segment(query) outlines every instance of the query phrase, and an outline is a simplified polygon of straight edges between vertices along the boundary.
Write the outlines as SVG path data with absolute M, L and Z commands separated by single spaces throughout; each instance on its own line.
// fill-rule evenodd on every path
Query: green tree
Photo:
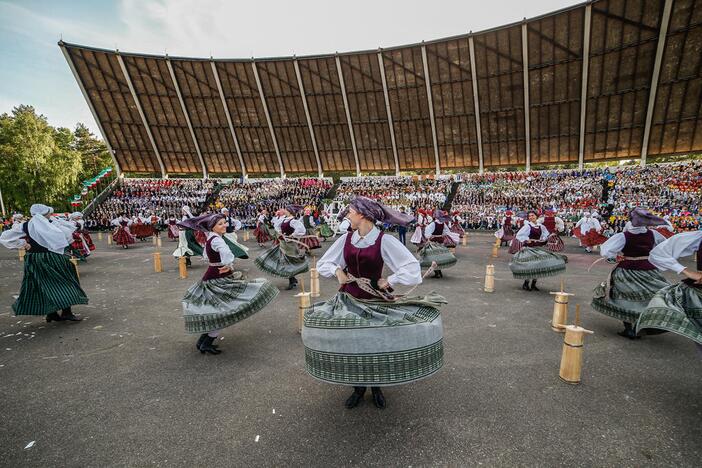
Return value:
M 67 198 L 77 185 L 82 168 L 81 154 L 74 149 L 76 140 L 71 130 L 63 128 L 55 129 L 49 125 L 45 117 L 36 113 L 34 107 L 22 105 L 14 108 L 11 114 L 1 114 L 0 119 L 0 184 L 6 205 L 11 210 L 27 212 L 32 203 L 45 203 L 53 206 L 58 210 L 68 209 Z
M 80 180 L 84 180 L 93 177 L 103 169 L 112 166 L 112 159 L 108 150 L 104 142 L 94 136 L 84 124 L 78 123 L 74 132 L 75 142 L 73 148 L 81 154 L 83 170 L 79 176 Z

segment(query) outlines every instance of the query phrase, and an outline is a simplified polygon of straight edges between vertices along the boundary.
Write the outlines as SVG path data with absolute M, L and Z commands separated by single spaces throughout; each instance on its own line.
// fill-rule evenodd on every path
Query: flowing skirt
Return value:
M 657 270 L 637 270 L 621 268 L 616 268 L 611 272 L 609 285 L 605 281 L 595 288 L 591 305 L 593 309 L 603 314 L 625 322 L 635 324 L 649 302 L 658 291 L 671 285 Z
M 454 223 L 450 229 L 451 231 L 459 236 L 459 239 L 464 237 L 465 233 L 465 231 L 458 223 Z
M 29 252 L 25 255 L 24 274 L 19 296 L 12 308 L 16 315 L 45 315 L 78 304 L 88 304 L 88 298 L 80 285 L 75 268 L 66 256 L 51 252 L 39 253 Z
M 553 233 L 548 236 L 547 241 L 547 249 L 552 252 L 560 252 L 564 250 L 564 243 L 558 234 Z
M 702 345 L 702 290 L 683 281 L 677 284 L 666 287 L 658 291 L 651 300 L 645 310 L 639 318 L 637 325 L 637 331 L 647 328 L 653 328 L 665 330 L 682 335 Z
M 179 228 L 175 225 L 170 225 L 169 223 L 168 228 L 168 238 L 172 240 L 174 240 L 179 238 Z
M 443 245 L 433 242 L 427 242 L 418 252 L 421 267 L 427 268 L 431 266 L 433 261 L 437 263 L 437 269 L 445 269 L 454 266 L 457 262 L 456 257 Z
M 204 281 L 199 281 L 189 288 L 182 301 L 186 333 L 205 333 L 225 328 L 253 315 L 261 310 L 278 296 L 279 290 L 264 278 L 257 278 L 250 281 L 236 278 L 241 275 L 231 275 L 220 278 Z
M 415 228 L 415 231 L 410 240 L 411 243 L 419 245 L 424 243 L 425 242 L 425 238 L 423 233 L 423 229 L 420 225 Z
M 447 302 L 444 298 L 433 293 L 423 297 L 404 298 L 396 302 L 388 302 L 377 300 L 358 300 L 346 293 L 338 292 L 335 296 L 324 302 L 315 303 L 305 312 L 302 338 L 305 349 L 305 369 L 312 377 L 328 383 L 358 386 L 385 386 L 409 383 L 431 376 L 443 366 L 443 331 L 440 313 L 438 307 Z
M 324 223 L 322 224 L 321 224 L 319 228 L 319 232 L 320 236 L 324 238 L 325 240 L 329 238 L 333 237 L 334 234 L 328 224 Z
M 247 259 L 249 258 L 248 253 L 248 248 L 242 244 L 238 243 L 238 237 L 236 233 L 232 232 L 233 233 L 227 233 L 222 236 L 224 241 L 230 249 L 233 254 L 236 258 Z
M 578 227 L 573 230 L 573 235 L 579 239 L 583 247 L 592 247 L 603 244 L 609 239 L 591 228 L 587 233 L 583 235 Z
M 83 237 L 80 232 L 76 231 L 72 234 L 73 238 L 73 242 L 69 246 L 70 254 L 82 260 L 89 256 L 91 252 L 91 250 L 87 242 Z
M 309 270 L 309 264 L 304 251 L 298 248 L 295 243 L 282 241 L 280 243 L 269 248 L 253 261 L 260 270 L 273 276 L 285 278 L 290 278 Z
M 129 245 L 135 243 L 135 238 L 130 232 L 128 227 L 119 226 L 113 235 L 114 242 L 118 245 Z
M 513 255 L 512 259 L 509 265 L 515 279 L 534 279 L 555 276 L 566 271 L 567 256 L 539 248 L 531 247 L 523 247 L 520 251 Z
M 260 225 L 255 228 L 254 233 L 253 233 L 256 238 L 258 244 L 263 244 L 271 240 L 271 236 L 269 235 L 267 227 L 264 225 Z
M 179 232 L 179 244 L 173 253 L 173 257 L 190 256 L 196 255 L 199 256 L 203 256 L 203 246 L 197 242 L 194 231 L 190 229 L 187 229 Z
M 515 237 L 513 230 L 511 225 L 506 225 L 495 232 L 495 236 L 503 242 L 507 242 L 508 243 L 512 241 Z

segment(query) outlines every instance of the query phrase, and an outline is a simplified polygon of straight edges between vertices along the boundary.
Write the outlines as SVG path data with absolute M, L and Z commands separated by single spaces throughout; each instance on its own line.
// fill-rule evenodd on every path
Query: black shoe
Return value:
M 191 258 L 186 256 L 186 266 L 191 266 L 192 264 L 190 259 Z
M 434 273 L 433 278 L 440 278 L 440 272 L 439 270 L 435 270 Z
M 631 323 L 625 322 L 624 321 L 624 325 L 625 329 L 617 333 L 620 336 L 634 340 L 634 339 L 638 339 L 641 337 L 637 335 L 635 330 Z
M 64 321 L 65 319 L 56 312 L 52 312 L 52 313 L 46 315 L 46 322 L 59 321 Z
M 354 391 L 350 397 L 346 400 L 345 405 L 347 409 L 351 409 L 356 407 L 363 399 L 363 397 L 366 391 L 366 387 L 354 387 Z
M 529 285 L 529 281 L 527 280 L 523 282 L 522 289 L 526 291 L 530 291 L 531 289 Z
M 202 333 L 204 334 L 201 334 L 196 344 L 196 349 L 199 350 L 204 341 L 208 335 L 207 333 Z
M 289 278 L 289 283 L 286 289 L 287 290 L 291 290 L 296 288 L 298 284 L 297 280 L 294 278 Z
M 208 353 L 211 354 L 216 355 L 221 353 L 221 350 L 217 349 L 213 344 L 215 337 L 210 337 L 212 336 L 207 335 L 200 346 L 199 349 L 202 354 Z
M 372 387 L 372 392 L 374 404 L 377 408 L 382 409 L 386 408 L 386 402 L 383 394 L 380 387 Z
M 61 316 L 61 320 L 70 321 L 82 321 L 82 318 L 77 316 L 73 314 L 70 308 L 66 309 L 63 309 L 62 312 Z
M 540 291 L 540 290 L 536 285 L 536 280 L 532 280 L 531 287 L 530 286 L 531 291 Z

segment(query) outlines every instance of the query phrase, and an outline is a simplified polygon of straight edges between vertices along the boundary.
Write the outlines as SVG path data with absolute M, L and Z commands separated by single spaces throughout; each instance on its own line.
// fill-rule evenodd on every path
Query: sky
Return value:
M 333 0 L 261 0 L 255 1 L 220 0 L 0 0 L 0 115 L 20 104 L 32 105 L 55 126 L 74 128 L 77 122 L 83 122 L 97 135 L 97 126 L 57 43 L 61 39 L 67 42 L 123 51 L 195 57 L 238 58 L 303 55 L 374 49 L 430 40 L 495 27 L 548 13 L 581 2 L 550 0 L 446 0 L 422 1 L 358 0 L 341 2 Z

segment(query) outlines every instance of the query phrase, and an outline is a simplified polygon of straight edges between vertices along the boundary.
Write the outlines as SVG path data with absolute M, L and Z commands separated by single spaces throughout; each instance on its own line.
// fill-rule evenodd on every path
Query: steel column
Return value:
M 285 173 L 279 148 L 266 102 L 257 68 L 256 62 L 252 60 L 252 66 L 254 74 L 255 79 L 267 122 L 274 146 L 279 164 L 281 178 L 285 178 Z
M 479 173 L 483 175 L 484 169 L 484 162 L 482 142 L 480 109 L 479 102 L 478 87 L 475 54 L 473 37 L 471 35 L 468 39 L 469 43 L 469 52 L 471 68 L 472 83 L 474 107 L 477 142 L 479 158 Z
M 579 146 L 578 166 L 581 171 L 584 166 L 584 147 L 586 119 L 589 66 L 590 39 L 591 31 L 591 24 L 592 4 L 587 4 L 585 8 L 584 27 L 583 50 L 582 76 L 581 79 L 581 96 Z
M 319 178 L 323 178 L 323 172 L 320 159 L 317 145 L 314 130 L 312 124 L 307 102 L 304 88 L 297 58 L 293 58 L 293 62 L 299 88 L 308 126 L 309 131 L 318 168 L 318 174 Z
M 219 94 L 225 113 L 230 131 L 232 136 L 242 172 L 243 177 L 247 179 L 247 171 L 243 159 L 240 148 L 238 139 L 234 130 L 234 127 L 232 122 L 228 105 L 224 96 L 223 90 L 215 62 L 211 61 L 211 66 L 217 86 Z
M 337 71 L 339 78 L 345 110 L 354 156 L 356 168 L 356 174 L 357 178 L 361 174 L 360 167 L 355 139 L 350 113 L 348 102 L 343 74 L 339 57 L 337 54 L 335 58 L 336 63 Z
M 400 170 L 396 144 L 393 123 L 386 78 L 383 59 L 382 52 L 378 52 L 377 56 L 380 70 L 385 102 L 388 121 L 390 134 L 393 153 L 395 166 L 395 175 L 400 176 Z

